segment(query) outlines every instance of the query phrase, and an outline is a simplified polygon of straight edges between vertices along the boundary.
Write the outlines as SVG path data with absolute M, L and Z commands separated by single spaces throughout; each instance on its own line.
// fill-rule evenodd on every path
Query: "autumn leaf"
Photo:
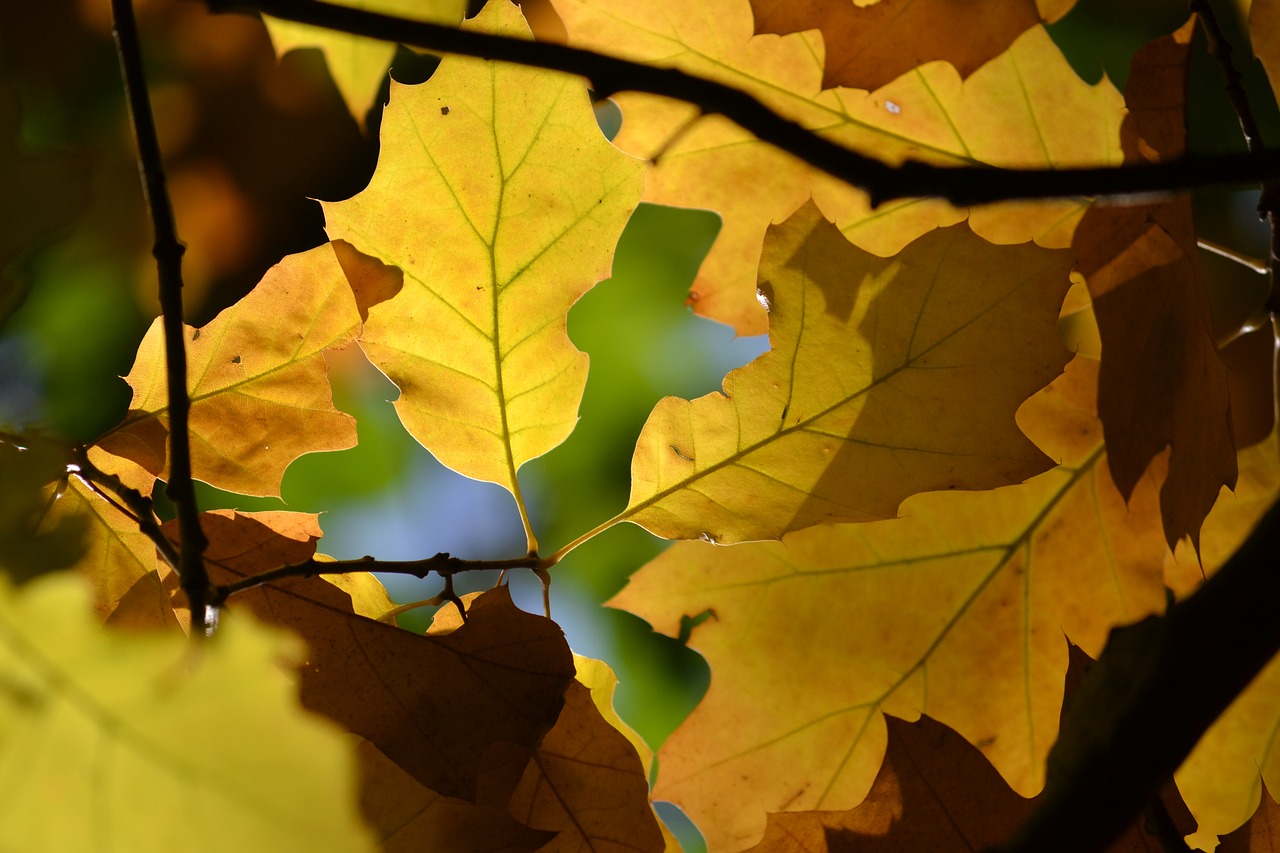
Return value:
M 558 445 L 574 428 L 589 361 L 568 339 L 565 320 L 571 304 L 593 284 L 609 275 L 614 245 L 641 192 L 643 164 L 618 152 L 600 135 L 582 80 L 557 73 L 461 57 L 446 57 L 428 83 L 414 87 L 393 85 L 391 103 L 384 112 L 379 166 L 367 188 L 349 201 L 324 205 L 329 233 L 403 269 L 409 283 L 396 299 L 372 311 L 361 344 L 370 359 L 402 389 L 395 408 L 409 432 L 447 466 L 467 476 L 500 484 L 519 497 L 516 471 L 525 462 Z M 514 5 L 495 1 L 465 27 L 527 39 L 528 30 Z
M 49 519 L 48 515 L 57 497 L 57 489 L 66 485 L 58 482 L 67 476 L 66 465 L 70 456 L 67 450 L 55 444 L 36 441 L 24 447 L 0 439 L 0 573 L 16 585 L 48 572 L 66 568 L 77 562 L 88 549 L 86 539 L 88 519 L 70 514 Z
M 1170 446 L 1167 477 L 1160 492 L 1165 534 L 1172 549 L 1183 536 L 1198 544 L 1200 527 L 1223 486 L 1234 486 L 1237 468 L 1228 391 L 1228 372 L 1218 353 L 1189 196 L 1138 207 L 1095 207 L 1085 215 L 1072 242 L 1092 297 L 1103 349 L 1098 402 L 1112 474 L 1122 494 L 1128 496 L 1152 459 Z M 1148 44 L 1134 56 L 1125 96 L 1130 111 L 1121 132 L 1128 161 L 1138 163 L 1181 156 L 1185 148 L 1185 100 L 1190 44 L 1196 23 L 1193 17 L 1178 32 Z
M 924 490 L 989 488 L 1023 480 L 1051 463 L 1018 429 L 1012 416 L 1023 400 L 1060 372 L 1069 357 L 1053 331 L 1068 281 L 1069 254 L 1029 245 L 998 247 L 974 236 L 964 224 L 926 234 L 893 259 L 880 259 L 851 244 L 811 204 L 769 232 L 760 271 L 760 298 L 769 305 L 772 350 L 726 377 L 723 390 L 691 402 L 667 397 L 653 410 L 636 446 L 629 506 L 620 516 L 666 538 L 702 538 L 724 543 L 773 538 L 820 523 L 893 518 L 903 498 Z
M 942 59 L 952 64 L 963 79 L 1009 48 L 1019 35 L 1042 22 L 1052 22 L 1069 10 L 1074 1 L 1050 2 L 1052 18 L 1039 9 L 1036 0 L 1002 0 L 978 4 L 948 0 L 886 0 L 863 6 L 844 0 L 751 0 L 756 32 L 782 35 L 815 28 L 821 30 L 826 51 L 822 88 L 841 86 L 874 90 L 925 63 Z
M 648 800 L 649 782 L 633 745 L 601 716 L 588 689 L 574 680 L 565 692 L 563 709 L 555 725 L 535 750 L 502 743 L 490 749 L 481 765 L 477 803 L 494 806 L 507 804 L 511 814 L 520 822 L 538 829 L 558 831 L 558 835 L 541 850 L 550 853 L 605 850 L 646 851 L 660 853 L 666 848 L 663 836 Z
M 309 652 L 301 671 L 302 704 L 368 739 L 393 761 L 428 788 L 446 796 L 473 798 L 477 764 L 492 743 L 507 742 L 531 747 L 555 721 L 572 670 L 571 655 L 556 624 L 517 610 L 504 586 L 478 598 L 465 626 L 443 636 L 422 636 L 354 614 L 350 595 L 319 578 L 290 578 L 236 594 L 229 602 L 232 612 L 245 609 L 268 623 L 288 628 L 305 639 Z M 202 515 L 202 524 L 211 543 L 206 555 L 211 581 L 219 585 L 310 558 L 320 533 L 315 516 L 302 514 L 213 512 Z
M 1100 427 L 1093 412 L 1097 363 L 1077 357 L 1062 377 L 1022 406 L 1018 421 L 1044 450 L 1063 464 L 1023 484 L 981 493 L 931 493 L 907 499 L 899 519 L 872 524 L 820 527 L 788 535 L 781 542 L 722 547 L 679 542 L 638 572 L 610 605 L 630 610 L 670 637 L 679 635 L 682 616 L 712 613 L 693 633 L 690 645 L 707 657 L 714 676 L 707 696 L 662 748 L 656 797 L 679 803 L 701 828 L 712 849 L 739 850 L 759 840 L 766 811 L 843 810 L 860 803 L 873 782 L 885 749 L 884 712 L 909 720 L 925 712 L 975 743 L 1019 795 L 1031 796 L 1042 788 L 1046 754 L 1057 733 L 1067 661 L 1065 635 L 1093 657 L 1099 653 L 1110 628 L 1164 609 L 1164 546 L 1156 504 L 1157 472 L 1152 471 L 1125 504 L 1107 474 Z
M 889 718 L 886 759 L 866 799 L 857 808 L 843 812 L 771 813 L 765 835 L 751 853 L 895 853 L 967 853 L 992 847 L 1008 839 L 1032 812 L 1039 801 L 1021 798 L 1008 787 L 977 749 L 950 730 L 925 716 L 913 724 Z M 1134 825 L 1124 837 L 1108 848 L 1108 853 L 1157 853 L 1164 848 Z
M 89 595 L 82 579 L 59 573 L 32 582 L 19 595 L 0 589 L 0 772 L 0 846 L 7 850 L 173 850 L 188 847 L 194 832 L 209 850 L 347 851 L 372 850 L 372 839 L 355 811 L 354 756 L 334 727 L 299 709 L 291 683 L 280 678 L 275 662 L 297 645 L 246 620 L 231 620 L 196 655 L 180 634 L 121 634 L 103 630 L 89 612 Z
M 423 851 L 446 850 L 456 853 L 535 853 L 554 837 L 554 833 L 535 830 L 516 822 L 504 808 L 482 806 L 463 800 L 445 797 L 425 787 L 365 740 L 358 747 L 361 771 L 361 810 L 377 835 L 383 853 L 419 853 Z
M 369 306 L 389 298 L 399 288 L 399 275 L 338 241 L 285 259 L 270 270 L 252 292 L 200 329 L 188 329 L 186 345 L 193 477 L 240 494 L 278 496 L 285 467 L 303 453 L 350 448 L 356 441 L 355 420 L 334 408 L 323 351 L 344 346 L 358 335 Z M 167 477 L 168 402 L 161 322 L 157 318 L 139 347 L 137 359 L 126 379 L 135 391 L 126 420 L 97 441 L 104 449 L 136 462 L 156 476 Z
M 1273 0 L 1253 0 L 1249 7 L 1248 14 L 1249 37 L 1252 45 L 1254 54 L 1262 64 L 1270 81 L 1273 92 L 1280 91 L 1280 4 Z
M 1175 775 L 1175 780 L 1200 827 L 1187 841 L 1200 849 L 1212 850 L 1218 839 L 1248 821 L 1258 807 L 1264 781 L 1271 791 L 1280 791 L 1280 756 L 1275 749 L 1274 734 L 1280 726 L 1280 659 L 1273 660 L 1213 724 Z M 1204 572 L 1210 575 L 1230 558 L 1280 492 L 1280 440 L 1274 432 L 1268 439 L 1240 452 L 1240 480 L 1233 493 L 1224 488 L 1219 501 L 1205 521 L 1199 557 L 1184 542 L 1176 557 L 1170 555 L 1166 572 L 1171 584 L 1184 595 L 1195 590 L 1201 581 L 1201 559 Z
M 813 31 L 786 36 L 752 36 L 749 0 L 718 0 L 692 5 L 670 1 L 637 4 L 620 0 L 554 0 L 572 44 L 662 66 L 671 66 L 748 92 L 779 113 L 844 146 L 894 164 L 908 158 L 946 165 L 983 164 L 1022 167 L 1117 163 L 1121 157 L 1117 132 L 1124 112 L 1120 96 L 1106 79 L 1092 87 L 1080 81 L 1042 27 L 1032 27 L 1005 52 L 963 81 L 951 65 L 940 61 L 917 68 L 877 91 L 821 88 L 825 50 L 821 36 Z M 615 96 L 624 118 L 615 143 L 624 150 L 647 158 L 662 153 L 647 179 L 645 201 L 714 210 L 724 218 L 722 228 L 693 285 L 689 300 L 697 312 L 733 326 L 740 334 L 763 334 L 767 315 L 755 300 L 756 271 L 767 226 L 787 218 L 809 198 L 856 244 L 880 256 L 893 255 L 924 232 L 962 220 L 966 213 L 934 200 L 903 200 L 871 210 L 865 194 L 759 141 L 723 117 L 698 119 L 695 107 L 645 94 L 623 93 Z M 975 209 L 970 218 L 974 232 L 994 242 L 1066 247 L 1088 200 L 1078 199 L 1032 204 L 1004 204 Z
M 374 105 L 376 95 L 395 53 L 395 45 L 383 41 L 355 36 L 324 28 L 311 26 L 264 15 L 263 19 L 278 55 L 300 48 L 315 47 L 323 52 L 332 77 L 357 123 L 362 123 L 365 116 Z M 336 0 L 338 5 L 439 24 L 456 25 L 461 22 L 466 8 L 466 0 Z

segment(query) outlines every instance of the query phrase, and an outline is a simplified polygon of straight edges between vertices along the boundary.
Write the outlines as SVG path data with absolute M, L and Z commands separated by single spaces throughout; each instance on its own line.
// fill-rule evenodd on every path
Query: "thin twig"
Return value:
M 1190 8 L 1195 12 L 1205 34 L 1209 54 L 1216 62 L 1223 76 L 1226 92 L 1238 119 L 1248 151 L 1255 155 L 1265 150 L 1265 144 L 1248 98 L 1241 81 L 1241 77 L 1232 60 L 1232 49 L 1222 30 L 1209 0 L 1190 0 Z M 1257 207 L 1260 218 L 1267 222 L 1271 235 L 1268 265 L 1271 275 L 1271 286 L 1265 305 L 1272 314 L 1280 313 L 1280 181 L 1273 177 L 1263 181 L 1261 194 Z
M 1235 262 L 1258 274 L 1267 274 L 1269 270 L 1268 264 L 1264 261 L 1249 256 L 1221 244 L 1199 238 L 1196 245 L 1203 250 Z
M 75 470 L 71 472 L 85 482 L 102 497 L 104 491 L 115 496 L 125 508 L 125 513 L 137 523 L 140 531 L 151 540 L 164 560 L 176 571 L 180 570 L 181 560 L 178 547 L 164 534 L 156 517 L 151 499 L 135 489 L 123 483 L 116 475 L 108 474 L 97 467 L 88 456 L 86 447 L 74 448 Z
M 1210 155 L 1188 155 L 1168 162 L 1085 168 L 1004 169 L 983 165 L 944 167 L 909 160 L 896 167 L 850 150 L 779 115 L 746 92 L 674 69 L 655 67 L 573 47 L 475 32 L 311 0 L 206 0 L 211 12 L 254 11 L 288 20 L 440 52 L 480 57 L 561 71 L 587 77 L 600 98 L 622 91 L 641 91 L 667 96 L 698 105 L 705 113 L 724 115 L 760 139 L 868 192 L 873 206 L 901 198 L 936 197 L 961 206 L 1009 200 L 1112 196 L 1127 197 L 1202 187 L 1257 183 L 1280 176 L 1280 151 Z
M 428 558 L 408 561 L 380 561 L 368 556 L 354 560 L 336 561 L 323 561 L 312 559 L 282 567 L 227 584 L 213 587 L 211 591 L 210 604 L 220 606 L 228 597 L 242 591 L 286 578 L 306 578 L 322 575 L 358 572 L 374 572 L 405 575 L 422 578 L 435 574 L 447 579 L 463 572 L 523 568 L 536 569 L 540 563 L 536 556 L 497 560 L 464 560 L 442 552 Z
M 189 425 L 190 400 L 188 396 L 182 297 L 181 261 L 185 249 L 178 239 L 146 83 L 136 22 L 130 0 L 112 0 L 114 34 L 138 151 L 142 184 L 152 223 L 164 336 L 169 414 L 169 473 L 167 493 L 177 510 L 181 540 L 177 569 L 182 587 L 191 604 L 193 637 L 204 637 L 208 629 L 207 596 L 209 583 L 202 557 L 208 541 L 201 528 L 191 471 Z

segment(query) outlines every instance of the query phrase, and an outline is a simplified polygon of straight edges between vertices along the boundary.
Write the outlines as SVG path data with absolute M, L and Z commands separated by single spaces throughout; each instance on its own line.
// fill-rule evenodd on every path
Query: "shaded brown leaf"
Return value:
M 1103 353 L 1098 402 L 1112 474 L 1120 491 L 1127 499 L 1153 458 L 1171 446 L 1168 475 L 1160 493 L 1164 532 L 1171 547 L 1188 535 L 1198 546 L 1200 525 L 1217 499 L 1220 487 L 1235 485 L 1237 468 L 1229 404 L 1227 371 L 1218 354 L 1212 329 L 1207 291 L 1200 265 L 1190 199 L 1186 196 L 1153 205 L 1091 209 L 1082 220 L 1072 243 L 1079 253 L 1079 269 L 1087 279 L 1102 339 Z M 1185 147 L 1185 89 L 1193 20 L 1174 34 L 1146 45 L 1135 57 L 1125 95 L 1130 112 L 1121 131 L 1127 163 L 1164 159 L 1180 155 Z
M 566 690 L 564 707 L 555 726 L 534 751 L 507 744 L 498 745 L 487 753 L 481 765 L 478 802 L 496 806 L 507 804 L 511 814 L 527 826 L 560 832 L 543 850 L 547 853 L 575 853 L 579 851 L 664 851 L 664 839 L 649 802 L 647 778 L 634 746 L 600 714 L 588 689 L 575 680 Z
M 493 743 L 510 742 L 531 748 L 554 723 L 574 669 L 562 632 L 553 622 L 516 609 L 505 586 L 484 594 L 474 602 L 466 625 L 444 636 L 422 636 L 354 614 L 350 596 L 322 578 L 292 578 L 237 594 L 228 605 L 249 610 L 263 620 L 296 631 L 308 642 L 309 654 L 301 670 L 302 703 L 368 739 L 419 782 L 443 795 L 469 798 L 474 795 L 476 766 Z M 320 533 L 315 516 L 281 512 L 246 514 L 224 511 L 201 516 L 211 544 L 206 555 L 212 582 L 220 584 L 310 558 Z

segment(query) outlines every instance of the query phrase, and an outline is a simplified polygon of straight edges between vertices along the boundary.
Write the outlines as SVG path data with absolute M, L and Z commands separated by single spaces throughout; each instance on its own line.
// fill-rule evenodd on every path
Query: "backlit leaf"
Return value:
M 573 853 L 603 850 L 662 852 L 666 846 L 648 799 L 649 783 L 634 746 L 601 716 L 587 687 L 574 680 L 565 692 L 565 705 L 555 726 L 534 750 L 500 744 L 489 751 L 481 765 L 478 803 L 492 805 L 507 803 L 511 814 L 519 821 L 534 828 L 558 831 L 558 835 L 542 849 L 546 853 Z
M 714 674 L 707 697 L 661 749 L 656 798 L 673 800 L 690 814 L 715 849 L 742 849 L 760 839 L 766 811 L 843 810 L 863 800 L 880 766 L 886 740 L 883 712 L 911 720 L 925 712 L 975 743 L 1019 795 L 1031 796 L 1042 788 L 1045 758 L 1057 732 L 1067 661 L 1066 635 L 1092 657 L 1098 655 L 1110 628 L 1164 609 L 1163 542 L 1156 503 L 1157 472 L 1140 483 L 1127 506 L 1108 478 L 1099 425 L 1093 413 L 1097 364 L 1078 357 L 1061 378 L 1023 405 L 1018 421 L 1061 466 L 1022 484 L 982 493 L 937 493 L 914 496 L 903 504 L 900 519 L 871 524 L 820 527 L 789 535 L 780 542 L 719 547 L 679 542 L 641 570 L 610 604 L 635 612 L 664 634 L 679 636 L 682 616 L 712 613 L 692 634 L 690 645 L 706 656 Z
M 554 837 L 554 833 L 531 829 L 516 822 L 504 808 L 481 806 L 463 800 L 445 797 L 425 787 L 365 740 L 358 745 L 361 770 L 361 809 L 377 835 L 383 853 L 421 853 L 425 851 L 449 851 L 453 853 L 535 853 Z
M 193 477 L 240 494 L 278 496 L 285 467 L 303 453 L 350 448 L 356 441 L 355 420 L 334 408 L 323 351 L 348 345 L 359 333 L 369 306 L 389 298 L 399 287 L 399 274 L 337 242 L 286 258 L 270 270 L 252 292 L 200 329 L 188 328 L 186 345 Z M 167 477 L 168 402 L 161 321 L 157 319 L 140 345 L 136 362 L 126 379 L 135 391 L 126 420 L 99 440 L 104 447 L 141 465 L 158 477 Z
M 846 0 L 750 0 L 757 33 L 788 34 L 816 28 L 822 32 L 826 53 L 822 87 L 842 86 L 872 90 L 929 61 L 944 60 L 954 66 L 963 79 L 1006 50 L 1019 35 L 1043 21 L 1035 0 L 1001 0 L 977 4 L 952 0 L 882 0 L 871 5 L 858 5 Z M 1054 9 L 1058 15 L 1067 10 Z
M 952 65 L 940 61 L 917 68 L 877 91 L 820 88 L 825 52 L 821 35 L 813 31 L 786 36 L 752 36 L 749 0 L 716 0 L 692 5 L 671 0 L 637 3 L 626 0 L 554 0 L 573 45 L 685 70 L 747 91 L 778 112 L 843 145 L 893 164 L 909 158 L 950 165 L 977 163 L 1023 167 L 1115 163 L 1120 160 L 1118 130 L 1124 112 L 1119 94 L 1107 79 L 1091 87 L 1079 79 L 1041 26 L 1031 28 L 1002 54 L 962 82 Z M 715 210 L 725 222 L 693 285 L 690 300 L 697 312 L 733 326 L 741 335 L 766 332 L 766 315 L 755 299 L 756 269 L 766 228 L 794 213 L 810 196 L 853 242 L 879 255 L 891 255 L 925 232 L 963 219 L 966 213 L 932 200 L 901 200 L 871 210 L 864 194 L 755 139 L 727 120 L 714 115 L 688 126 L 698 115 L 690 105 L 648 95 L 625 93 L 615 96 L 624 120 L 615 144 L 640 156 L 662 155 L 647 179 L 645 201 Z M 975 209 L 970 217 L 974 232 L 994 242 L 1015 243 L 1031 240 L 1050 247 L 1065 247 L 1088 201 L 1077 199 L 1034 204 L 1007 204 Z
M 329 234 L 404 270 L 408 282 L 398 298 L 372 311 L 361 344 L 371 361 L 401 388 L 396 411 L 411 434 L 446 465 L 467 476 L 500 484 L 517 495 L 516 469 L 559 444 L 574 428 L 589 361 L 566 336 L 566 315 L 574 300 L 609 273 L 615 243 L 641 193 L 643 164 L 615 150 L 598 130 L 583 81 L 562 74 L 462 57 L 446 57 L 432 79 L 420 86 L 393 85 L 391 101 L 383 115 L 380 163 L 368 187 L 351 200 L 324 205 Z M 527 39 L 528 30 L 514 5 L 495 1 L 465 27 Z
M 333 719 L 371 741 L 389 758 L 427 787 L 445 796 L 473 797 L 477 763 L 491 744 L 502 741 L 532 747 L 557 718 L 565 686 L 573 675 L 571 654 L 557 625 L 516 609 L 504 585 L 475 600 L 466 625 L 444 636 L 422 636 L 354 614 L 350 595 L 317 577 L 285 579 L 235 595 L 229 602 L 232 611 L 246 609 L 265 621 L 296 631 L 308 644 L 308 656 L 300 671 L 302 704 Z M 212 582 L 224 583 L 310 558 L 320 533 L 315 516 L 290 513 L 241 514 L 229 511 L 203 514 L 202 522 L 211 544 L 206 554 Z
M 1224 486 L 1235 484 L 1237 467 L 1228 394 L 1228 372 L 1218 353 L 1189 195 L 1138 207 L 1094 207 L 1083 218 L 1072 243 L 1079 256 L 1078 269 L 1087 279 L 1104 349 L 1098 401 L 1112 473 L 1122 494 L 1128 495 L 1154 457 L 1171 447 L 1161 501 L 1165 533 L 1171 548 L 1184 536 L 1198 543 L 1200 526 Z M 1179 157 L 1185 149 L 1185 99 L 1191 36 L 1197 23 L 1192 19 L 1174 34 L 1150 43 L 1135 54 L 1125 95 L 1129 111 L 1122 133 L 1127 160 L 1136 163 Z
M 322 50 L 334 81 L 357 122 L 362 123 L 365 116 L 373 106 L 376 94 L 395 52 L 394 44 L 275 18 L 264 15 L 263 19 L 278 55 L 298 48 L 315 47 Z M 337 0 L 338 5 L 446 25 L 456 25 L 461 22 L 466 6 L 466 0 Z
M 1249 35 L 1254 54 L 1262 64 L 1271 83 L 1273 92 L 1280 91 L 1280 3 L 1275 0 L 1253 0 L 1249 7 L 1248 14 Z
M 103 630 L 89 612 L 89 596 L 81 579 L 65 573 L 34 581 L 19 596 L 0 589 L 0 791 L 0 849 L 25 851 L 114 850 L 181 850 L 197 839 L 202 850 L 347 851 L 373 850 L 372 839 L 355 810 L 355 765 L 350 748 L 334 727 L 300 710 L 292 683 L 281 677 L 275 662 L 297 646 L 244 620 L 228 620 L 215 639 L 194 651 L 180 634 L 121 634 Z
M 990 488 L 1024 480 L 1051 463 L 1018 429 L 1012 416 L 1021 402 L 1059 373 L 1069 356 L 1053 331 L 1068 281 L 1069 254 L 1030 245 L 1001 247 L 986 243 L 962 225 L 927 233 L 894 259 L 881 259 L 852 245 L 810 205 L 769 233 L 760 272 L 761 299 L 769 304 L 772 350 L 726 377 L 723 390 L 691 402 L 667 397 L 654 409 L 639 439 L 633 461 L 631 500 L 622 517 L 666 538 L 703 538 L 725 543 L 772 538 L 820 523 L 893 518 L 903 498 L 924 490 Z

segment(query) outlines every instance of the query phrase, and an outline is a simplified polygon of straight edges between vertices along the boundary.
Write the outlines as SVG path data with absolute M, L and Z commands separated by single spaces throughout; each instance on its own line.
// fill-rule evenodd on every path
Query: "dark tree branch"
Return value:
M 157 265 L 164 337 L 169 411 L 169 473 L 167 493 L 177 509 L 181 538 L 177 571 L 192 608 L 192 636 L 203 637 L 209 628 L 206 607 L 209 582 L 202 556 L 208 542 L 201 528 L 191 471 L 188 418 L 190 407 L 188 394 L 182 299 L 181 261 L 185 249 L 177 237 L 173 213 L 167 189 L 163 163 L 148 93 L 136 23 L 131 0 L 112 0 L 114 34 L 138 151 L 142 185 L 153 225 L 154 239 L 153 252 Z
M 1274 617 L 1280 597 L 1280 505 L 1277 501 L 1264 516 L 1245 543 L 1199 591 L 1161 617 L 1151 617 L 1135 625 L 1114 630 L 1102 654 L 1069 705 L 1058 741 L 1050 754 L 1047 783 L 1042 803 L 1013 841 L 997 849 L 1001 853 L 1063 853 L 1082 850 L 1105 850 L 1134 821 L 1211 725 L 1280 650 L 1280 621 Z
M 529 556 L 498 560 L 466 560 L 454 557 L 443 551 L 431 557 L 408 561 L 381 561 L 369 556 L 353 560 L 339 561 L 321 561 L 313 559 L 272 570 L 228 584 L 213 587 L 210 599 L 211 604 L 220 606 L 231 595 L 269 583 L 289 578 L 307 578 L 321 575 L 357 572 L 374 572 L 412 576 L 422 579 L 434 573 L 446 580 L 446 590 L 443 600 L 458 602 L 452 592 L 452 579 L 455 575 L 472 571 L 497 570 L 503 571 L 522 568 L 538 569 L 539 557 Z
M 839 145 L 783 117 L 743 91 L 674 69 L 654 67 L 577 48 L 473 32 L 311 0 L 206 0 L 211 11 L 255 11 L 288 20 L 440 52 L 473 56 L 557 70 L 587 77 L 598 95 L 607 96 L 622 91 L 641 91 L 676 98 L 698 105 L 705 113 L 726 116 L 762 140 L 868 192 L 873 205 L 908 197 L 938 197 L 960 206 L 1010 200 L 1132 195 L 1169 192 L 1199 187 L 1255 184 L 1280 176 L 1280 151 L 1207 156 L 1190 155 L 1164 163 L 1107 167 L 1015 170 L 987 166 L 943 167 L 908 160 L 897 168 Z
M 1266 150 L 1257 121 L 1232 58 L 1232 49 L 1220 26 L 1210 0 L 1191 0 L 1190 7 L 1197 17 L 1206 36 L 1208 51 L 1221 70 L 1227 95 L 1237 116 L 1249 152 L 1256 155 Z M 1271 232 L 1268 266 L 1271 277 L 1271 286 L 1265 306 L 1274 315 L 1280 314 L 1280 181 L 1273 178 L 1264 181 L 1257 209 L 1260 217 L 1267 222 Z
M 124 513 L 135 520 L 141 532 L 152 541 L 163 559 L 176 571 L 180 571 L 181 559 L 178 547 L 165 536 L 155 516 L 151 499 L 124 483 L 116 476 L 102 471 L 90 460 L 85 447 L 78 447 L 73 450 L 75 470 L 70 472 L 84 481 L 105 500 L 114 505 L 115 501 L 107 497 L 108 493 L 121 503 Z

